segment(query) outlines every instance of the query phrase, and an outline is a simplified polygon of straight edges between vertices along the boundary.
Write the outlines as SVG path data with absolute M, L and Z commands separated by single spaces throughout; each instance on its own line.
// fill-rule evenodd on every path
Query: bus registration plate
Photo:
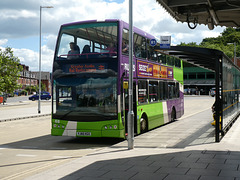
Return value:
M 91 132 L 77 132 L 77 136 L 91 136 Z

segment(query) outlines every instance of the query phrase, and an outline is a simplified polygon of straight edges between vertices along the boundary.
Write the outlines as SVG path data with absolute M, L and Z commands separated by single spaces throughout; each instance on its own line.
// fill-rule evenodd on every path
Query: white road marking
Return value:
M 55 159 L 59 159 L 72 158 L 74 156 L 54 156 L 51 158 Z
M 25 154 L 18 154 L 15 156 L 22 157 L 36 157 L 38 155 Z
M 0 150 L 5 149 L 9 148 L 7 147 L 9 146 L 0 146 Z

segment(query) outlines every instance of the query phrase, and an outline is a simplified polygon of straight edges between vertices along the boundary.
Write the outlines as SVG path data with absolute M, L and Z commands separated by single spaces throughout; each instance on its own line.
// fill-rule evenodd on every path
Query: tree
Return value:
M 180 46 L 184 46 L 199 47 L 212 49 L 216 49 L 221 51 L 225 53 L 229 58 L 233 58 L 234 56 L 234 45 L 228 43 L 236 43 L 236 55 L 237 57 L 240 56 L 240 28 L 235 28 L 227 27 L 221 34 L 221 35 L 215 38 L 207 38 L 203 39 L 201 43 L 198 46 L 195 42 L 187 43 L 180 43 L 179 47 Z
M 13 93 L 15 89 L 18 89 L 22 86 L 17 84 L 19 83 L 17 81 L 20 76 L 20 72 L 22 71 L 22 67 L 20 64 L 20 60 L 16 57 L 13 54 L 13 52 L 10 47 L 6 47 L 5 50 L 0 49 L 0 93 Z

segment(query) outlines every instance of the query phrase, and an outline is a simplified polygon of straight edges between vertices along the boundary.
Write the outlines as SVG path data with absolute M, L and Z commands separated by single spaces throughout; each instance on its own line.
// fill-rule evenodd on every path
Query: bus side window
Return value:
M 168 83 L 167 82 L 163 82 L 163 88 L 162 86 L 163 90 L 163 99 L 166 100 L 167 100 L 169 96 L 168 95 Z
M 129 31 L 127 29 L 123 29 L 122 38 L 122 54 L 126 54 L 126 56 L 129 52 L 129 45 L 128 47 L 129 41 Z
M 176 86 L 176 98 L 179 98 L 180 96 L 180 92 L 179 94 L 180 88 L 179 87 L 179 83 L 177 81 Z
M 146 38 L 135 33 L 134 36 L 134 47 L 135 55 L 136 57 L 146 59 L 147 57 L 147 51 L 146 42 Z
M 176 58 L 174 60 L 175 67 L 181 68 L 181 63 L 180 59 Z
M 149 98 L 150 102 L 154 102 L 158 101 L 158 82 L 156 81 L 150 81 L 149 84 Z
M 159 97 L 160 95 L 160 100 L 167 100 L 169 98 L 168 87 L 168 82 L 160 81 L 159 84 L 159 90 L 160 94 Z
M 159 99 L 162 100 L 163 100 L 163 82 L 161 80 L 159 83 Z
M 169 81 L 168 86 L 169 99 L 178 98 L 179 96 L 179 84 L 174 82 L 170 82 Z
M 172 85 L 169 81 L 168 86 L 168 95 L 169 99 L 172 99 L 173 98 L 173 94 Z
M 139 81 L 138 84 L 138 102 L 139 104 L 148 102 L 147 93 L 148 95 L 147 88 L 147 81 Z
M 174 66 L 174 58 L 175 57 L 169 56 L 166 57 L 167 63 L 167 65 Z
M 164 54 L 158 53 L 158 58 L 160 63 L 162 64 L 166 64 L 166 55 Z

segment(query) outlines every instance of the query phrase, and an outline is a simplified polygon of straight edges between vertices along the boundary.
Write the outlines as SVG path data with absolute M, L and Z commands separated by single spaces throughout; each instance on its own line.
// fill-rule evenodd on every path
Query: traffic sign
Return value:
M 155 39 L 151 39 L 150 41 L 150 45 L 153 46 L 155 46 L 157 44 L 157 40 Z
M 160 48 L 165 48 L 166 49 L 170 48 L 171 40 L 171 36 L 161 36 L 160 39 Z

